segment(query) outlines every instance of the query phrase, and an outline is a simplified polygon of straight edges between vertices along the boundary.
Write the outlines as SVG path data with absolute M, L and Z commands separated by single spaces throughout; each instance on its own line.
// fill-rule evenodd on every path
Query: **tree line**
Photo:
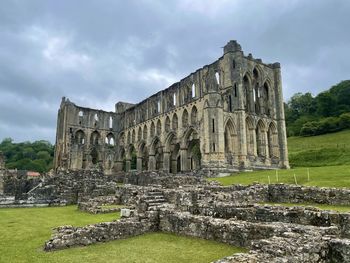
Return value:
M 54 150 L 54 146 L 50 142 L 42 140 L 37 141 L 33 142 L 26 142 L 16 143 L 10 138 L 5 138 L 0 144 L 0 151 L 2 151 L 4 155 L 5 159 L 6 168 L 10 169 L 27 170 L 41 172 L 45 172 L 49 171 L 52 167 L 53 163 Z
M 350 80 L 345 80 L 325 91 L 320 93 L 315 97 L 310 93 L 296 93 L 285 105 L 285 113 L 287 130 L 288 136 L 311 136 L 334 132 L 350 128 Z

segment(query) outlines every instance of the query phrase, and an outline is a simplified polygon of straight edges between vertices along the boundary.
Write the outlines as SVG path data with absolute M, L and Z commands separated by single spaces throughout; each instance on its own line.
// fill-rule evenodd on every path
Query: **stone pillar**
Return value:
M 155 155 L 149 155 L 149 166 L 148 164 L 149 171 L 153 171 L 156 170 L 156 160 Z
M 131 160 L 126 160 L 126 163 L 125 168 L 126 172 L 129 172 L 131 168 Z
M 281 71 L 280 64 L 278 63 L 274 63 L 273 65 L 274 69 L 275 93 L 275 105 L 277 121 L 278 139 L 280 154 L 279 168 L 289 168 L 288 150 L 287 145 L 287 141 L 284 110 L 283 97 L 282 86 Z
M 140 171 L 141 173 L 142 169 L 142 162 L 143 158 L 141 157 L 137 157 L 137 171 Z
M 238 139 L 239 147 L 237 152 L 238 154 L 238 158 L 239 166 L 243 168 L 247 166 L 247 135 L 246 128 L 247 130 L 246 123 L 246 114 L 244 110 L 244 96 L 242 80 L 240 79 L 239 83 L 237 84 L 238 88 L 238 102 L 237 115 Z
M 185 148 L 181 149 L 180 150 L 180 155 L 181 167 L 181 171 L 188 171 L 189 167 L 188 169 L 188 164 L 187 149 Z
M 163 170 L 166 172 L 170 172 L 170 152 L 164 152 L 163 155 Z

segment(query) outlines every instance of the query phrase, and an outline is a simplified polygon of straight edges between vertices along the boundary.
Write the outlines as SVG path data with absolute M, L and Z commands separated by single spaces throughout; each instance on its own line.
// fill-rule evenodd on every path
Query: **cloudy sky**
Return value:
M 222 55 L 222 48 L 229 39 L 237 39 L 246 54 L 250 53 L 268 63 L 279 61 L 282 65 L 282 72 L 285 100 L 297 92 L 311 92 L 315 94 L 342 80 L 350 78 L 350 0 L 258 0 L 179 0 L 175 1 L 153 0 L 122 1 L 114 0 L 2 0 L 0 7 L 0 138 L 11 137 L 16 141 L 45 139 L 54 142 L 57 112 L 61 98 L 65 96 L 79 105 L 113 111 L 116 101 L 137 102 L 179 80 L 203 65 L 211 63 Z

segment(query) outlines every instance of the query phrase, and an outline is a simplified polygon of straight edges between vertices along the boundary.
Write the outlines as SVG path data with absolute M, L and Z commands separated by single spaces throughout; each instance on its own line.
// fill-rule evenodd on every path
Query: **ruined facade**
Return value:
M 97 167 L 102 168 L 106 174 L 116 171 L 135 169 L 140 170 L 160 170 L 174 173 L 198 169 L 226 172 L 248 169 L 289 168 L 281 79 L 280 63 L 266 64 L 259 59 L 254 59 L 251 54 L 246 57 L 237 41 L 229 41 L 224 48 L 223 56 L 211 64 L 205 66 L 176 83 L 137 104 L 118 102 L 115 107 L 115 113 L 81 107 L 63 98 L 58 114 L 55 157 L 54 164 L 55 169 L 89 169 Z

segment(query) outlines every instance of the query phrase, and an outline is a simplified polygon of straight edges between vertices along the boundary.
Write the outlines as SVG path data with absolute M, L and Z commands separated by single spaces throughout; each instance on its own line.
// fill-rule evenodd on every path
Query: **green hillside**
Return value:
M 316 136 L 306 137 L 288 137 L 288 146 L 290 165 L 293 167 L 305 167 L 328 166 L 341 165 L 350 164 L 350 130 L 347 130 L 339 132 Z
M 249 172 L 244 172 L 225 177 L 208 179 L 218 181 L 225 185 L 236 184 L 250 184 L 257 182 L 265 184 L 272 183 L 279 183 L 298 184 L 314 186 L 331 187 L 345 187 L 350 188 L 350 130 L 346 130 L 341 132 L 309 137 L 288 137 L 288 144 L 289 158 L 292 169 L 275 171 L 276 170 L 269 170 Z

